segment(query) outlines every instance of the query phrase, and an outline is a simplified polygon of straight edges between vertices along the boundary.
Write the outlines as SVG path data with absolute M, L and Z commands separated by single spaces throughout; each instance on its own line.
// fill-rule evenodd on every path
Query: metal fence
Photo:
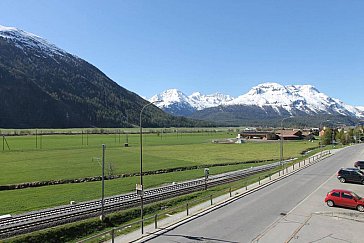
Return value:
M 159 220 L 163 219 L 173 214 L 178 213 L 185 212 L 185 217 L 191 216 L 191 207 L 200 203 L 207 203 L 211 206 L 215 203 L 215 199 L 222 194 L 228 194 L 229 198 L 233 197 L 234 190 L 239 189 L 230 187 L 228 190 L 223 191 L 219 193 L 211 194 L 189 201 L 182 205 L 167 209 L 163 209 L 158 213 L 143 219 L 143 224 L 145 223 L 154 224 L 154 229 L 158 229 L 158 224 Z M 271 166 L 270 169 L 278 168 L 275 164 L 282 165 L 278 172 L 278 179 L 289 174 L 289 167 L 291 167 L 292 172 L 296 172 L 300 169 L 304 168 L 318 162 L 324 158 L 331 153 L 328 149 L 327 151 L 323 151 L 315 155 L 301 161 L 295 162 L 291 160 L 285 161 L 282 164 L 281 162 L 273 163 L 274 166 L 270 165 L 264 165 L 267 166 Z M 130 224 L 119 226 L 98 234 L 92 236 L 77 242 L 79 243 L 102 242 L 110 239 L 112 243 L 114 243 L 116 237 L 130 232 L 132 228 L 133 229 L 137 229 L 142 224 L 142 220 L 139 220 Z M 270 172 L 265 174 L 265 176 L 259 177 L 249 181 L 249 180 L 244 183 L 243 190 L 248 191 L 250 185 L 254 183 L 258 183 L 258 187 L 264 185 L 268 183 L 272 183 L 272 176 L 277 173 L 277 172 Z M 231 176 L 232 175 L 237 172 L 230 172 Z M 265 179 L 265 183 L 264 184 L 263 179 Z M 288 166 L 284 166 L 285 164 Z

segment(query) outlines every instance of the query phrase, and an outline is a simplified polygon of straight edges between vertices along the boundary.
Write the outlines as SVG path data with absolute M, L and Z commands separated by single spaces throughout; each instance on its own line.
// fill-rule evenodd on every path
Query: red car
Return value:
M 359 196 L 353 192 L 347 190 L 335 189 L 327 193 L 326 197 L 324 201 L 329 207 L 338 206 L 346 207 L 351 208 L 356 208 L 359 212 L 364 212 L 364 199 Z

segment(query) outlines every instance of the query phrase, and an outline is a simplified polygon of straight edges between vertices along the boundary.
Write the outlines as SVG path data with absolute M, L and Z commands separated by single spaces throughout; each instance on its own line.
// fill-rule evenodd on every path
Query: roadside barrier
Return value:
M 154 230 L 158 230 L 159 221 L 167 218 L 174 214 L 185 211 L 184 218 L 180 218 L 179 220 L 185 219 L 191 217 L 197 213 L 191 214 L 192 207 L 199 204 L 205 204 L 205 210 L 219 204 L 235 198 L 235 197 L 239 198 L 244 196 L 269 185 L 303 169 L 322 160 L 323 159 L 331 155 L 331 150 L 326 150 L 301 161 L 295 162 L 291 160 L 277 163 L 282 167 L 278 172 L 278 177 L 272 178 L 277 175 L 277 171 L 271 172 L 262 172 L 263 175 L 258 176 L 257 178 L 247 179 L 244 182 L 242 187 L 234 188 L 230 187 L 219 193 L 212 194 L 189 201 L 182 205 L 167 209 L 163 209 L 159 213 L 143 218 L 143 225 L 154 224 Z M 85 239 L 77 242 L 82 243 L 93 242 L 98 239 L 109 240 L 114 243 L 116 236 L 125 234 L 130 232 L 130 229 L 137 229 L 142 223 L 142 219 L 131 224 L 123 225 Z M 228 195 L 228 198 L 221 202 L 214 200 L 223 195 L 224 194 Z M 240 190 L 245 187 L 245 192 L 237 192 Z M 289 167 L 292 167 L 292 171 L 289 173 Z M 139 237 L 144 237 L 141 233 Z M 254 183 L 258 185 L 254 187 Z M 250 189 L 249 186 L 253 186 Z M 199 209 L 198 212 L 202 212 Z

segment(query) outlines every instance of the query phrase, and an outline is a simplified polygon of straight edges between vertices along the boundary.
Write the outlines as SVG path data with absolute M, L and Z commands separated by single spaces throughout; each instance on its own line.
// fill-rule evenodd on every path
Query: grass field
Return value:
M 102 144 L 106 144 L 106 165 L 111 164 L 113 174 L 118 174 L 138 172 L 140 168 L 139 154 L 140 150 L 138 134 L 82 135 L 76 135 L 10 136 L 5 137 L 11 150 L 7 150 L 6 145 L 4 151 L 0 152 L 0 166 L 1 170 L 0 185 L 49 180 L 82 178 L 101 175 L 101 170 Z M 236 133 L 222 132 L 210 132 L 206 133 L 175 133 L 143 134 L 143 170 L 147 171 L 188 166 L 257 160 L 279 159 L 279 142 L 263 142 L 239 144 L 218 144 L 212 143 L 212 139 L 234 138 Z M 76 184 L 67 184 L 7 191 L 0 191 L 1 204 L 0 215 L 9 213 L 13 214 L 65 204 L 72 200 L 82 201 L 100 198 L 101 182 L 89 182 Z M 144 180 L 145 187 L 149 188 L 168 183 L 201 177 L 203 176 L 203 169 L 192 170 L 146 176 Z M 140 178 L 135 176 L 106 181 L 105 192 L 107 196 L 133 191 Z M 311 143 L 307 141 L 293 142 L 284 141 L 284 157 L 299 157 L 301 152 L 309 148 L 316 147 L 318 142 Z M 241 164 L 228 166 L 210 167 L 210 173 L 215 174 L 253 166 Z M 130 147 L 123 147 L 127 141 Z

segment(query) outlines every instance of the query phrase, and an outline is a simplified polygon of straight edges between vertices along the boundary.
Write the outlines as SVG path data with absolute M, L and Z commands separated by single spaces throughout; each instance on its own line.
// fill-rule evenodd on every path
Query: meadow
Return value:
M 38 135 L 16 136 L 6 136 L 6 142 L 4 150 L 0 152 L 0 166 L 1 170 L 0 185 L 39 181 L 82 178 L 86 177 L 101 176 L 102 143 L 106 145 L 106 169 L 105 173 L 114 175 L 138 173 L 140 169 L 140 157 L 139 135 L 134 133 L 127 134 L 115 133 L 111 134 Z M 156 171 L 162 169 L 228 163 L 235 163 L 250 161 L 279 160 L 280 142 L 251 142 L 240 144 L 218 144 L 211 141 L 221 139 L 234 138 L 236 134 L 230 131 L 189 132 L 164 133 L 160 132 L 143 134 L 143 171 Z M 77 201 L 82 201 L 100 198 L 101 181 L 84 183 L 56 185 L 5 191 L 0 191 L 1 204 L 0 214 L 15 214 L 27 211 L 67 204 L 72 200 Z M 198 169 L 144 176 L 144 188 L 155 187 L 164 184 L 196 178 L 203 177 L 203 168 Z M 133 191 L 139 180 L 139 176 L 132 176 L 123 178 L 106 181 L 105 192 L 107 196 Z M 302 151 L 318 146 L 318 142 L 300 141 L 290 142 L 284 141 L 284 157 L 300 157 Z M 241 164 L 211 167 L 210 174 L 216 174 L 263 164 L 269 162 L 261 162 L 256 164 Z M 124 143 L 128 143 L 127 148 Z

